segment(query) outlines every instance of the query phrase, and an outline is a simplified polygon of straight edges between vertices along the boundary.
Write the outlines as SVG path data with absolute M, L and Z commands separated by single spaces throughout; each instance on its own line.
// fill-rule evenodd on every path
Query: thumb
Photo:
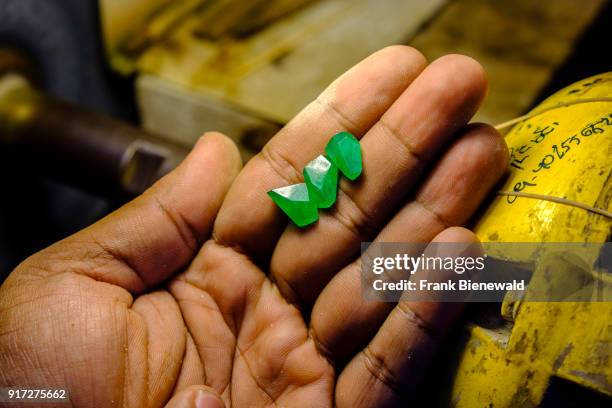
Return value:
M 120 286 L 133 293 L 139 293 L 171 276 L 192 259 L 203 240 L 209 238 L 215 218 L 227 191 L 241 168 L 240 154 L 234 143 L 223 134 L 211 132 L 201 137 L 185 160 L 174 170 L 162 178 L 143 194 L 93 225 L 36 254 L 26 261 L 30 265 L 51 273 L 69 270 L 88 275 L 97 280 Z
M 216 392 L 210 388 L 202 385 L 197 385 L 186 388 L 177 394 L 166 404 L 165 408 L 224 408 L 225 406 L 222 400 Z

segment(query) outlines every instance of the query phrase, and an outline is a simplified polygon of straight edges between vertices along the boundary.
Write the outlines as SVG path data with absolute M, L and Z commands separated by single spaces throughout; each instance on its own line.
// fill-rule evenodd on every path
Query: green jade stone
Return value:
M 307 187 L 305 182 L 275 189 L 267 193 L 283 212 L 299 227 L 303 227 L 313 223 L 318 220 L 318 213 L 316 205 L 310 200 Z
M 325 149 L 325 152 L 330 161 L 350 180 L 354 180 L 360 176 L 362 172 L 362 158 L 360 145 L 358 140 L 349 132 L 340 132 L 332 137 Z
M 318 208 L 329 208 L 335 203 L 337 194 L 338 178 L 338 168 L 323 155 L 319 155 L 306 166 L 303 171 L 305 182 L 307 186 L 310 199 Z

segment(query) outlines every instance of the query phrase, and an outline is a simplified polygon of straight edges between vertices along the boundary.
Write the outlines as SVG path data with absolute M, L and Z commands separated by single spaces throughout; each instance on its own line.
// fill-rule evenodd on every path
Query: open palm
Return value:
M 94 225 L 30 257 L 13 272 L 0 290 L 0 386 L 66 386 L 74 406 L 157 406 L 193 403 L 204 393 L 203 406 L 376 406 L 395 406 L 411 392 L 443 333 L 449 328 L 460 309 L 460 304 L 368 302 L 361 297 L 359 253 L 361 241 L 423 242 L 476 240 L 468 230 L 452 227 L 465 224 L 506 168 L 507 152 L 502 137 L 488 125 L 467 125 L 487 90 L 482 68 L 468 57 L 446 56 L 428 65 L 415 49 L 398 45 L 377 52 L 344 74 L 272 139 L 241 172 L 238 152 L 230 140 L 216 133 L 205 134 L 182 165 L 140 197 Z M 321 152 L 332 134 L 346 130 L 362 140 L 364 175 L 356 182 L 341 181 L 337 205 L 331 210 L 321 212 L 319 223 L 302 231 L 293 227 L 266 194 L 268 190 L 301 181 L 300 169 Z

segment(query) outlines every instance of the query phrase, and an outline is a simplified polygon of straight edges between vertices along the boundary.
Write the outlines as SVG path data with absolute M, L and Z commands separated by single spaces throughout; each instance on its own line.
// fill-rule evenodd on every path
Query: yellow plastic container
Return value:
M 533 112 L 545 111 L 516 125 L 506 136 L 511 155 L 511 174 L 501 190 L 511 192 L 528 193 L 563 198 L 609 211 L 611 186 L 609 182 L 612 165 L 612 102 L 598 99 L 612 97 L 612 72 L 583 80 L 558 92 L 536 107 Z M 604 242 L 610 234 L 610 219 L 572 206 L 539 199 L 511 196 L 500 196 L 492 203 L 474 230 L 482 241 L 519 242 Z
M 549 197 L 565 199 L 577 204 L 610 211 L 612 206 L 612 101 L 612 71 L 580 81 L 554 94 L 532 111 L 533 116 L 514 126 L 506 137 L 512 155 L 510 175 L 501 190 L 512 194 L 516 192 L 546 196 L 537 198 L 509 195 L 496 197 L 475 226 L 476 235 L 484 242 L 605 242 L 609 240 L 612 224 L 611 218 L 569 204 L 550 201 Z M 494 329 L 487 329 L 474 324 L 467 327 L 467 342 L 461 351 L 452 386 L 449 404 L 460 408 L 497 407 L 535 407 L 542 403 L 554 377 L 560 378 L 601 396 L 612 397 L 612 303 L 577 303 L 515 302 L 505 301 L 499 313 L 509 322 Z

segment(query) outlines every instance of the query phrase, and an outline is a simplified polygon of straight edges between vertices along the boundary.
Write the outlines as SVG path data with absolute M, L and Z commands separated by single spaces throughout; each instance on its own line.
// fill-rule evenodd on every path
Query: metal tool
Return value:
M 22 69 L 9 70 L 5 68 L 0 73 L 0 96 L 0 143 L 22 158 L 24 164 L 48 175 L 89 190 L 106 194 L 121 194 L 134 195 L 142 192 L 153 183 L 172 169 L 184 158 L 188 150 L 184 147 L 164 141 L 138 128 L 39 92 L 32 84 Z M 24 67 L 23 59 L 15 57 L 11 60 Z

